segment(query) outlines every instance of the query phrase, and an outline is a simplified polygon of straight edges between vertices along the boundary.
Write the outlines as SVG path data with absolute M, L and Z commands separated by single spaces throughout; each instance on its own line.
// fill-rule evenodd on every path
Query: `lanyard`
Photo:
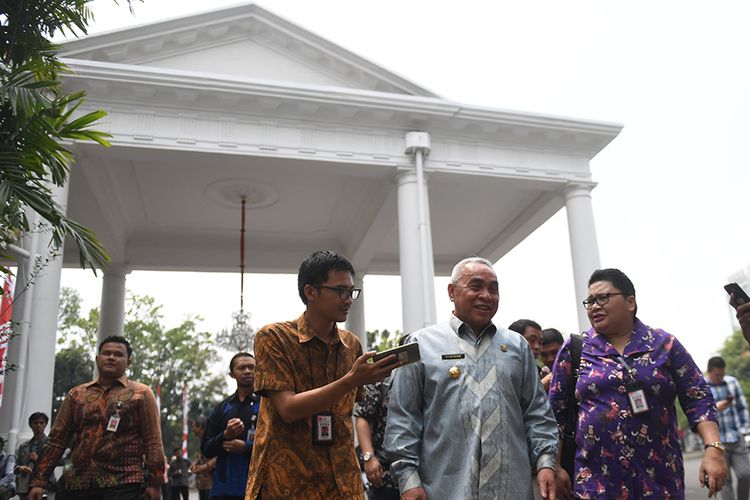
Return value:
M 635 377 L 637 374 L 637 370 L 636 370 L 629 365 L 626 360 L 621 354 L 617 359 L 623 365 L 626 370 L 626 372 L 631 380 L 631 381 L 635 381 Z

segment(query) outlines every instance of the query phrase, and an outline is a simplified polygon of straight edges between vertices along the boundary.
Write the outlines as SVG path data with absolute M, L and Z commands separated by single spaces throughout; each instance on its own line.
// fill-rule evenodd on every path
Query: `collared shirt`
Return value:
M 361 398 L 360 388 L 344 395 L 330 410 L 333 415 L 333 444 L 326 446 L 312 445 L 312 418 L 305 418 L 289 424 L 285 423 L 266 396 L 262 400 L 254 450 L 248 480 L 246 498 L 256 498 L 260 492 L 262 498 L 303 498 L 307 499 L 364 498 L 363 483 L 354 447 L 352 412 L 355 401 Z M 344 330 L 335 329 L 333 342 L 327 344 L 320 340 L 309 326 L 303 313 L 297 320 L 267 325 L 258 331 L 254 345 L 256 357 L 255 391 L 264 396 L 270 391 L 289 391 L 299 393 L 323 386 L 344 376 L 362 353 L 362 347 L 356 336 Z
M 200 451 L 199 451 L 194 454 L 194 458 L 193 465 L 209 465 L 210 470 L 198 473 L 195 474 L 195 487 L 199 490 L 211 490 L 213 483 L 213 471 L 216 466 L 216 457 L 209 459 Z
M 256 427 L 260 404 L 260 397 L 252 393 L 247 395 L 244 400 L 240 400 L 238 392 L 236 392 L 214 407 L 206 423 L 206 430 L 202 439 L 201 448 L 206 457 L 212 458 L 216 456 L 216 467 L 213 472 L 213 483 L 211 489 L 211 496 L 243 496 L 247 482 L 248 469 L 255 439 Z M 228 423 L 232 418 L 238 418 L 243 422 L 244 430 L 242 438 L 245 442 L 245 449 L 243 453 L 230 453 L 224 450 L 222 446 L 224 439 L 223 433 Z
M 47 435 L 43 434 L 39 439 L 35 440 L 33 438 L 21 444 L 18 449 L 16 456 L 16 469 L 20 466 L 29 466 L 33 471 L 27 475 L 22 475 L 17 473 L 17 493 L 27 493 L 29 490 L 29 484 L 37 468 L 38 463 L 48 439 Z M 48 488 L 53 489 L 56 485 L 56 479 L 53 473 L 50 477 Z M 31 453 L 36 453 L 38 457 L 36 461 L 31 461 L 29 457 Z M 65 465 L 62 461 L 55 465 Z
M 57 415 L 37 471 L 31 483 L 32 487 L 43 486 L 67 447 L 72 447 L 72 467 L 64 472 L 62 481 L 67 490 L 81 490 L 95 488 L 104 488 L 144 482 L 144 464 L 149 473 L 148 485 L 153 486 L 163 483 L 165 461 L 161 436 L 160 421 L 154 396 L 150 388 L 143 384 L 129 380 L 124 376 L 108 387 L 101 385 L 98 380 L 80 385 L 69 391 Z M 116 431 L 107 431 L 111 417 L 117 414 L 121 417 Z
M 374 384 L 365 385 L 363 399 L 356 404 L 353 412 L 354 416 L 364 418 L 369 423 L 371 431 L 371 439 L 374 453 L 383 468 L 383 486 L 394 488 L 399 488 L 390 471 L 390 461 L 383 448 L 383 441 L 387 420 L 391 378 L 387 378 Z
M 544 391 L 540 383 L 532 351 L 523 337 L 515 332 L 489 325 L 478 335 L 474 335 L 469 326 L 454 316 L 450 320 L 412 333 L 406 341 L 419 343 L 421 361 L 397 369 L 394 373 L 384 445 L 386 452 L 392 460 L 391 471 L 397 478 L 400 492 L 422 486 L 428 498 L 495 499 L 526 499 L 532 497 L 532 471 L 544 467 L 555 468 L 558 438 L 557 429 Z
M 729 443 L 735 443 L 739 442 L 743 439 L 742 432 L 748 425 L 748 410 L 746 400 L 743 391 L 736 378 L 731 376 L 725 375 L 722 383 L 714 385 L 707 379 L 712 394 L 714 399 L 717 403 L 732 396 L 735 400 L 723 411 L 717 412 L 720 432 L 720 438 L 722 442 Z
M 0 487 L 4 487 L 12 492 L 15 490 L 15 477 L 14 473 L 15 463 L 15 456 L 12 454 L 8 454 L 0 450 Z
M 575 435 L 576 446 L 575 477 L 571 478 L 576 496 L 582 498 L 684 498 L 684 471 L 674 401 L 678 397 L 692 429 L 703 421 L 716 421 L 715 405 L 709 389 L 700 371 L 689 354 L 674 336 L 660 329 L 652 329 L 636 318 L 631 338 L 621 354 L 600 334 L 592 328 L 584 334 L 577 386 L 572 387 L 572 368 L 569 338 L 561 348 L 554 366 L 549 398 L 561 432 L 565 432 L 566 410 L 569 391 L 574 390 L 578 404 L 578 422 Z M 632 414 L 627 392 L 633 381 L 642 387 L 649 409 L 646 413 Z

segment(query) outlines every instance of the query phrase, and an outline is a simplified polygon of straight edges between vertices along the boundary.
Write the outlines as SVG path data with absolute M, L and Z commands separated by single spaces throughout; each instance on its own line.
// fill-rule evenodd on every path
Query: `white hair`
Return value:
M 453 269 L 451 273 L 451 282 L 453 285 L 457 284 L 459 280 L 463 273 L 464 268 L 470 264 L 477 263 L 483 264 L 491 268 L 494 266 L 489 260 L 476 256 L 463 259 L 456 264 Z

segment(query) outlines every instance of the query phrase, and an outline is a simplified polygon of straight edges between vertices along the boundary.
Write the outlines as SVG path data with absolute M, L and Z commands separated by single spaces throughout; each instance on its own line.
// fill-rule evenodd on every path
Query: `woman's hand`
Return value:
M 726 482 L 727 474 L 727 465 L 724 456 L 724 452 L 714 447 L 708 447 L 706 450 L 700 466 L 699 479 L 701 487 L 708 487 L 708 497 L 714 497 L 722 488 Z

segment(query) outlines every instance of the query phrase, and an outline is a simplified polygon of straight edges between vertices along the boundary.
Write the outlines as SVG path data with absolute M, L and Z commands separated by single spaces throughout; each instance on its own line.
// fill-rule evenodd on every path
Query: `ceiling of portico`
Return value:
M 398 273 L 398 228 L 395 166 L 368 165 L 122 147 L 102 148 L 82 145 L 71 178 L 68 214 L 94 230 L 110 251 L 113 261 L 137 269 L 236 271 L 239 265 L 240 208 L 212 200 L 211 186 L 223 181 L 241 183 L 250 181 L 271 188 L 275 201 L 262 207 L 247 210 L 247 265 L 250 272 L 295 272 L 299 262 L 310 251 L 330 247 L 350 256 L 370 273 Z M 560 184 L 441 173 L 430 174 L 429 185 L 431 221 L 437 274 L 446 274 L 458 258 L 482 252 L 487 255 L 508 251 L 494 240 L 516 241 L 526 235 L 518 220 L 537 226 L 533 214 L 546 218 L 563 205 L 556 191 Z M 75 265 L 77 258 L 73 247 L 66 248 L 66 265 Z

